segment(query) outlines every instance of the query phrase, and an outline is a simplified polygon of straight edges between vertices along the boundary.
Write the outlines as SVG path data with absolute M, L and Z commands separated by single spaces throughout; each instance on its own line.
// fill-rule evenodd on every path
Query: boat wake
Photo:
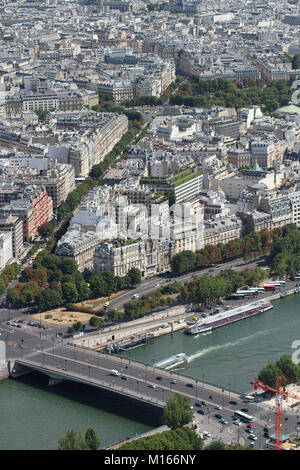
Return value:
M 266 330 L 264 331 L 259 331 L 250 335 L 243 337 L 235 341 L 230 342 L 222 344 L 218 344 L 201 350 L 193 354 L 190 354 L 188 360 L 189 363 L 198 358 L 206 355 L 214 351 L 220 350 L 224 349 L 241 345 L 250 341 L 254 338 L 265 335 L 270 333 L 270 331 L 275 331 L 281 328 L 282 327 L 274 327 L 276 328 Z

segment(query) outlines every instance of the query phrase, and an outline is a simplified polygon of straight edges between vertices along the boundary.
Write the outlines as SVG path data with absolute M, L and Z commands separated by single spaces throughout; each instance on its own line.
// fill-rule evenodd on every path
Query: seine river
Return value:
M 131 437 L 151 429 L 157 424 L 151 417 L 151 413 L 144 413 L 132 402 L 121 403 L 119 400 L 90 387 L 66 383 L 49 388 L 46 379 L 39 375 L 32 374 L 17 380 L 7 380 L 0 383 L 1 418 L 0 423 L 0 449 L 57 449 L 59 438 L 70 429 L 80 430 L 84 433 L 88 427 L 94 428 L 101 442 L 101 447 L 127 436 Z M 262 366 L 286 353 L 291 354 L 294 350 L 290 347 L 294 340 L 300 339 L 300 295 L 294 295 L 282 300 L 274 301 L 274 308 L 264 314 L 216 330 L 206 335 L 187 336 L 181 331 L 158 338 L 153 342 L 122 354 L 126 357 L 150 364 L 176 353 L 185 352 L 191 357 L 186 367 L 177 372 L 238 392 L 246 392 L 252 389 L 249 382 L 256 377 Z M 144 423 L 139 419 L 144 416 Z

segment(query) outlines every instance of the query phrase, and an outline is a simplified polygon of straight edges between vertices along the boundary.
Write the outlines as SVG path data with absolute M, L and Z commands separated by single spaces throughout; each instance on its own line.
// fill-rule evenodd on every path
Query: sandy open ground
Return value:
M 286 409 L 290 408 L 299 410 L 300 408 L 300 383 L 296 383 L 298 384 L 289 384 L 286 388 L 287 393 L 291 396 L 282 401 L 282 409 Z M 274 397 L 267 401 L 264 401 L 264 403 L 270 406 L 274 406 L 275 408 L 276 402 L 276 398 Z
M 37 321 L 42 321 L 50 324 L 63 326 L 66 325 L 71 325 L 79 321 L 83 322 L 87 322 L 94 315 L 86 313 L 78 312 L 66 311 L 64 307 L 54 309 L 44 312 L 36 314 L 30 316 Z M 95 314 L 104 304 L 104 303 L 117 297 L 127 292 L 129 292 L 124 290 L 111 295 L 110 298 L 106 297 L 102 297 L 88 300 L 74 304 L 74 305 L 95 310 Z M 51 315 L 51 318 L 47 318 L 45 317 Z
M 79 321 L 84 322 L 88 321 L 93 315 L 85 313 L 78 312 L 74 312 L 66 311 L 64 307 L 56 309 L 51 310 L 41 313 L 30 316 L 37 321 L 42 321 L 54 325 L 60 325 L 62 326 L 67 325 L 71 325 Z M 45 318 L 50 315 L 51 315 L 51 318 Z

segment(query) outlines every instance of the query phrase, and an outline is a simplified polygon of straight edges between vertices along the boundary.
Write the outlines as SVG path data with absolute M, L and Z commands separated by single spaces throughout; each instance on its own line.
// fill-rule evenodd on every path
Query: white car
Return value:
M 156 385 L 152 384 L 149 384 L 149 387 L 155 389 L 157 388 Z
M 220 422 L 225 425 L 229 423 L 228 422 L 226 419 L 222 418 L 221 417 Z
M 132 298 L 135 299 L 139 298 L 139 294 L 134 294 Z
M 241 424 L 242 423 L 238 420 L 233 420 L 233 424 L 240 426 Z
M 214 408 L 217 410 L 222 410 L 222 406 L 218 405 Z

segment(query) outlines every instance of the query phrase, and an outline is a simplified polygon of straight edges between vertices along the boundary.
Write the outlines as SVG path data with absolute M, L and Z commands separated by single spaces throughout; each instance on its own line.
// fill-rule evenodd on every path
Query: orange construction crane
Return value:
M 276 394 L 275 420 L 275 450 L 282 450 L 282 402 L 283 398 L 287 398 L 287 397 L 296 399 L 300 400 L 300 397 L 293 395 L 289 394 L 285 391 L 281 381 L 282 376 L 287 382 L 291 383 L 283 374 L 279 374 L 277 384 L 277 389 L 265 385 L 257 378 L 252 382 L 249 383 L 254 386 L 254 389 L 261 388 L 266 391 L 270 391 Z

